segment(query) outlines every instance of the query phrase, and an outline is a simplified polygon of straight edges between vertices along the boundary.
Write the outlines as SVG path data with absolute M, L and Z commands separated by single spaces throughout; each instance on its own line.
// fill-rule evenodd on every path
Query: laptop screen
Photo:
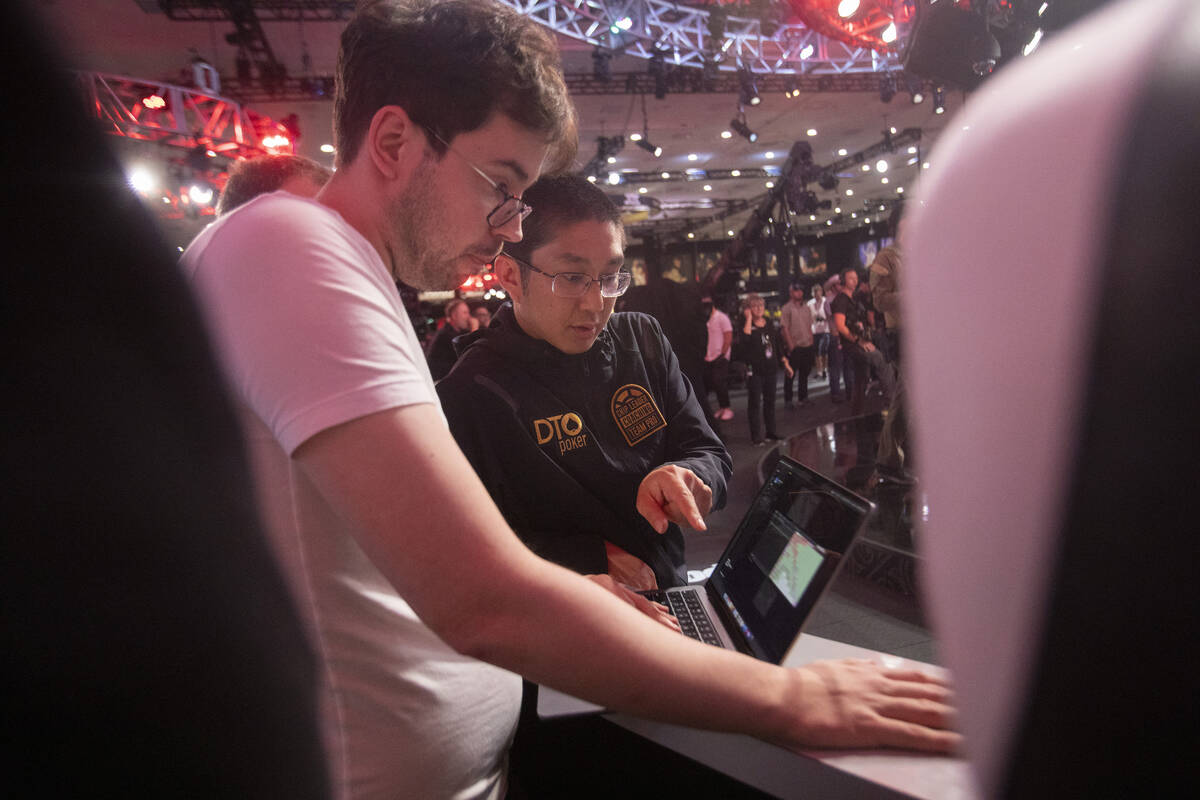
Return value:
M 712 602 L 730 612 L 757 658 L 777 663 L 783 659 L 811 610 L 833 577 L 873 507 L 870 503 L 788 457 L 780 457 L 715 568 L 708 586 Z

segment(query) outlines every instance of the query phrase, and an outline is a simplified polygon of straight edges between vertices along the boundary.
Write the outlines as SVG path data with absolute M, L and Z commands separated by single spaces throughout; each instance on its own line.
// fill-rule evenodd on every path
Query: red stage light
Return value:
M 165 108 L 166 102 L 164 98 L 156 94 L 152 94 L 143 98 L 142 103 L 145 108 L 150 109 L 160 109 Z

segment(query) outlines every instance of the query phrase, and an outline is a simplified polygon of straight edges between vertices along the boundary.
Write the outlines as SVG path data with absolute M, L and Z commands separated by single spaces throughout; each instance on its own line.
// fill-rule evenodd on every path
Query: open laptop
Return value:
M 808 616 L 839 571 L 854 540 L 863 529 L 875 505 L 787 456 L 780 456 L 705 583 L 642 593 L 670 607 L 688 636 L 728 649 L 734 649 L 773 664 L 782 663 L 798 639 Z M 597 705 L 539 686 L 537 713 L 543 719 L 604 710 Z
M 769 474 L 707 581 L 702 584 L 642 593 L 670 607 L 687 635 L 714 645 L 737 650 L 773 664 L 782 662 L 797 639 L 809 614 L 837 574 L 851 546 L 874 508 L 873 504 L 792 459 L 782 456 Z

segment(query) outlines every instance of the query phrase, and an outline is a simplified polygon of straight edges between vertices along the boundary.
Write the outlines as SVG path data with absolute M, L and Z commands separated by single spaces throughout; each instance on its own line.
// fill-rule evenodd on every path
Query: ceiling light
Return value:
M 922 169 L 928 169 L 930 165 L 928 161 L 922 163 Z
M 899 186 L 896 190 L 898 194 L 902 194 L 906 191 L 905 190 L 903 186 Z
M 632 28 L 633 21 L 630 17 L 626 16 L 614 22 L 610 27 L 610 33 L 617 34 L 628 31 Z
M 694 239 L 695 237 L 694 231 L 693 233 L 689 231 L 687 234 L 687 238 L 690 239 Z
M 638 142 L 643 139 L 643 135 L 637 132 L 633 132 L 628 137 L 631 141 Z
M 816 219 L 816 215 L 814 214 L 810 214 L 810 219 L 811 221 L 815 221 Z
M 640 187 L 639 186 L 638 193 L 641 194 L 645 194 L 648 192 L 648 188 L 644 186 Z
M 597 176 L 593 174 L 589 174 L 586 179 L 591 183 L 595 183 L 597 180 Z
M 618 185 L 621 181 L 621 177 L 619 173 L 615 172 L 610 172 L 607 178 L 609 185 Z
M 733 131 L 742 136 L 752 143 L 758 141 L 758 134 L 752 131 L 743 119 L 735 118 L 730 121 L 729 126 Z
M 826 220 L 826 224 L 827 226 L 831 226 L 833 223 L 831 219 L 830 220 Z
M 776 154 L 772 151 L 767 151 L 764 153 L 764 157 L 769 160 L 774 159 L 775 155 Z
M 733 134 L 731 130 L 723 130 L 720 134 L 720 138 L 727 139 L 732 138 Z
M 847 156 L 848 152 L 846 148 L 839 148 L 837 151 L 837 155 L 841 157 Z
M 608 156 L 606 160 L 607 164 L 615 164 L 616 160 L 617 160 L 615 156 Z
M 766 181 L 765 184 L 765 188 L 771 189 L 775 187 L 775 183 L 772 181 Z
M 853 196 L 855 192 L 851 189 L 846 189 L 845 191 L 845 195 L 848 196 Z
M 875 170 L 880 173 L 884 173 L 888 170 L 889 166 L 888 162 L 884 159 L 879 159 L 875 164 Z
M 890 182 L 889 178 L 885 176 L 885 177 L 881 178 L 881 183 L 883 184 L 887 184 Z
M 838 214 L 839 214 L 843 211 L 842 210 L 840 206 L 834 208 L 834 212 Z
M 693 162 L 698 160 L 698 155 L 694 153 L 691 153 L 687 155 L 687 160 Z
M 811 44 L 807 44 L 800 52 L 799 56 L 801 60 L 805 60 L 812 56 L 814 52 L 814 46 Z
M 732 230 L 728 230 L 727 233 L 728 236 L 731 237 L 735 236 L 735 232 Z
M 933 96 L 934 110 L 936 114 L 944 114 L 945 94 L 944 88 L 939 86 L 940 87 L 935 87 Z
M 861 170 L 865 172 L 869 172 L 871 168 L 869 164 L 864 163 L 861 168 Z
M 1038 47 L 1043 36 L 1043 33 L 1042 29 L 1037 29 L 1029 42 L 1023 47 L 1023 55 L 1028 56 L 1032 54 Z
M 703 190 L 706 191 L 712 191 L 712 187 L 711 184 L 706 184 L 704 185 L 703 186 Z
M 881 35 L 882 41 L 889 44 L 895 41 L 897 37 L 897 30 L 894 20 L 884 30 Z
M 860 0 L 840 0 L 837 9 L 839 16 L 843 18 L 848 18 L 854 15 L 858 10 L 860 6 Z
M 331 144 L 326 143 L 320 146 L 320 151 L 324 153 L 330 154 L 335 152 L 335 147 Z
M 730 175 L 731 173 L 731 177 L 739 177 L 741 176 L 741 172 L 737 169 L 732 169 Z
M 809 128 L 806 132 L 807 136 L 814 137 L 818 135 L 817 129 L 813 128 Z
M 670 172 L 666 171 L 662 171 L 664 172 L 661 172 L 661 177 L 665 180 L 670 178 Z
M 213 187 L 206 182 L 197 182 L 190 186 L 187 193 L 189 198 L 195 203 L 199 205 L 208 205 L 213 201 L 215 193 Z

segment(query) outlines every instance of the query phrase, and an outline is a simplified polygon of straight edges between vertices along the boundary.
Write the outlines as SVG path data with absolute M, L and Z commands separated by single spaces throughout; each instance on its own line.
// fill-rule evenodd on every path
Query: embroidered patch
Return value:
M 573 412 L 533 420 L 534 433 L 538 444 L 543 445 L 554 442 L 560 455 L 588 446 L 588 436 L 584 429 L 583 423 L 579 415 Z
M 635 384 L 627 384 L 616 391 L 612 397 L 611 409 L 614 420 L 629 445 L 634 445 L 656 432 L 666 427 L 666 422 L 653 397 L 645 388 Z

